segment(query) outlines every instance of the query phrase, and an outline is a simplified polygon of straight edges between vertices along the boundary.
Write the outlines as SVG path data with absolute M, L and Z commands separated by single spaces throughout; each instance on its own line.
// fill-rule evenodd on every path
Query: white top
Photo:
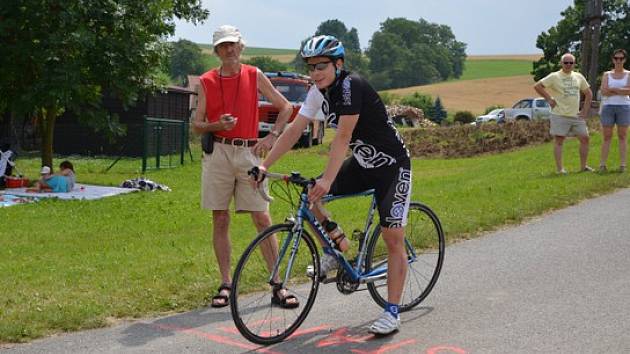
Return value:
M 608 105 L 630 105 L 630 95 L 614 95 L 612 96 L 603 96 L 603 104 Z M 629 86 L 630 84 L 628 81 L 628 72 L 625 72 L 624 76 L 620 79 L 614 79 L 610 71 L 607 75 L 608 85 L 609 88 L 621 88 Z
M 315 85 L 312 85 L 307 94 L 307 96 L 302 105 L 299 111 L 299 114 L 309 119 L 313 120 L 324 121 L 325 119 L 323 112 L 322 106 L 325 102 L 323 94 L 319 90 Z

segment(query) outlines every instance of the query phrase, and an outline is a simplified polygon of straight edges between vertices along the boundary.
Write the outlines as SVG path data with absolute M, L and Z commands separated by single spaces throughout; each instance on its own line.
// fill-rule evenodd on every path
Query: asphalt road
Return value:
M 122 323 L 113 327 L 57 336 L 3 349 L 6 353 L 241 353 L 253 351 L 272 353 L 515 353 L 630 353 L 630 194 L 630 188 L 531 220 L 525 224 L 448 246 L 442 275 L 432 294 L 416 309 L 403 315 L 403 329 L 393 337 L 375 338 L 367 333 L 368 325 L 381 311 L 372 301 L 367 291 L 345 296 L 337 292 L 333 284 L 322 286 L 317 300 L 309 317 L 296 335 L 285 342 L 271 347 L 259 347 L 244 340 L 234 327 L 228 309 L 217 310 L 208 308 L 161 318 Z

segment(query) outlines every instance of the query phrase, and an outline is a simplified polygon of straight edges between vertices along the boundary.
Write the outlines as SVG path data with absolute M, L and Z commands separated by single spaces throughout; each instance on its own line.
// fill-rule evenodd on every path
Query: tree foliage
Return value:
M 60 114 L 69 109 L 92 126 L 110 130 L 116 128 L 115 121 L 103 112 L 101 106 L 102 94 L 106 92 L 128 104 L 133 103 L 144 91 L 155 88 L 160 71 L 167 71 L 167 46 L 162 39 L 174 33 L 176 18 L 197 22 L 205 19 L 209 14 L 201 5 L 201 0 L 142 1 L 128 0 L 16 0 L 0 2 L 0 102 L 0 109 L 8 110 L 21 115 L 29 114 L 35 117 L 42 136 L 42 163 L 50 165 L 52 161 L 52 139 L 55 121 Z
M 561 13 L 563 18 L 554 26 L 547 31 L 542 33 L 538 36 L 536 46 L 543 50 L 544 57 L 534 63 L 532 73 L 536 81 L 552 72 L 560 69 L 560 59 L 563 54 L 569 52 L 575 55 L 578 64 L 581 60 L 581 38 L 585 23 L 585 0 L 574 0 L 574 4 Z M 603 20 L 601 26 L 601 31 L 599 51 L 600 58 L 599 63 L 599 72 L 603 72 L 611 67 L 610 57 L 616 48 L 626 48 L 630 42 L 630 3 L 625 0 L 603 0 Z
M 287 71 L 289 67 L 285 64 L 269 56 L 257 56 L 249 59 L 250 60 L 243 61 L 247 64 L 252 65 L 258 67 L 261 71 L 266 72 L 270 72 Z
M 372 74 L 372 82 L 377 89 L 383 89 L 412 86 L 431 83 L 437 81 L 460 77 L 463 72 L 464 67 L 466 43 L 457 41 L 449 26 L 430 23 L 423 19 L 413 21 L 403 18 L 388 19 L 382 23 L 379 31 L 375 32 L 366 53 L 369 59 L 369 69 Z
M 192 41 L 181 39 L 179 41 L 171 43 L 170 48 L 169 75 L 174 82 L 183 82 L 187 75 L 199 75 L 204 73 L 207 69 L 204 59 L 204 55 L 200 47 Z
M 438 96 L 435 101 L 433 108 L 433 113 L 432 120 L 437 123 L 440 124 L 447 116 L 447 111 L 445 110 L 443 105 L 439 96 Z
M 346 69 L 357 72 L 365 76 L 368 76 L 368 65 L 366 59 L 361 52 L 358 32 L 355 27 L 348 30 L 345 24 L 341 20 L 334 19 L 322 22 L 315 31 L 314 35 L 333 35 L 343 43 L 345 51 L 345 56 L 344 65 Z M 306 67 L 299 53 L 298 52 L 292 63 L 298 72 L 306 73 Z M 308 38 L 301 42 L 300 49 L 301 49 Z

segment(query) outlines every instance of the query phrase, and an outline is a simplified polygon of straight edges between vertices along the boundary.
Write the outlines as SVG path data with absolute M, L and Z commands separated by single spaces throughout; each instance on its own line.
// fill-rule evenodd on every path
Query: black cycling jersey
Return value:
M 398 228 L 406 225 L 411 193 L 411 173 L 409 154 L 397 130 L 388 118 L 384 104 L 374 89 L 360 76 L 343 71 L 335 83 L 327 90 L 320 91 L 314 87 L 311 88 L 299 114 L 312 119 L 325 119 L 328 126 L 336 128 L 340 117 L 346 115 L 360 115 L 353 132 L 350 144 L 353 157 L 345 160 L 328 192 L 334 195 L 350 194 L 374 188 L 379 214 L 381 227 Z
M 344 115 L 359 115 L 358 122 L 354 129 L 350 145 L 354 157 L 362 168 L 375 168 L 392 165 L 409 159 L 409 153 L 393 123 L 388 117 L 384 104 L 376 92 L 366 80 L 356 74 L 345 71 L 342 71 L 335 82 L 329 89 L 320 91 L 313 85 L 299 113 L 309 118 L 316 119 L 316 111 L 321 110 L 328 126 L 336 128 L 340 117 Z

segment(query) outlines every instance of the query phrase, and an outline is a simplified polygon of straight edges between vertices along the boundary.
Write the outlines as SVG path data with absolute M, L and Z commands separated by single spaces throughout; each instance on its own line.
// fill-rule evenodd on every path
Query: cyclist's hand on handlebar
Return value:
M 253 188 L 257 188 L 260 184 L 265 178 L 265 174 L 267 171 L 265 167 L 263 166 L 254 166 L 248 171 L 248 175 L 250 176 L 251 183 L 253 187 Z
M 308 197 L 309 201 L 313 202 L 317 201 L 322 197 L 328 193 L 330 189 L 332 182 L 321 178 L 316 180 L 314 185 L 309 189 Z

